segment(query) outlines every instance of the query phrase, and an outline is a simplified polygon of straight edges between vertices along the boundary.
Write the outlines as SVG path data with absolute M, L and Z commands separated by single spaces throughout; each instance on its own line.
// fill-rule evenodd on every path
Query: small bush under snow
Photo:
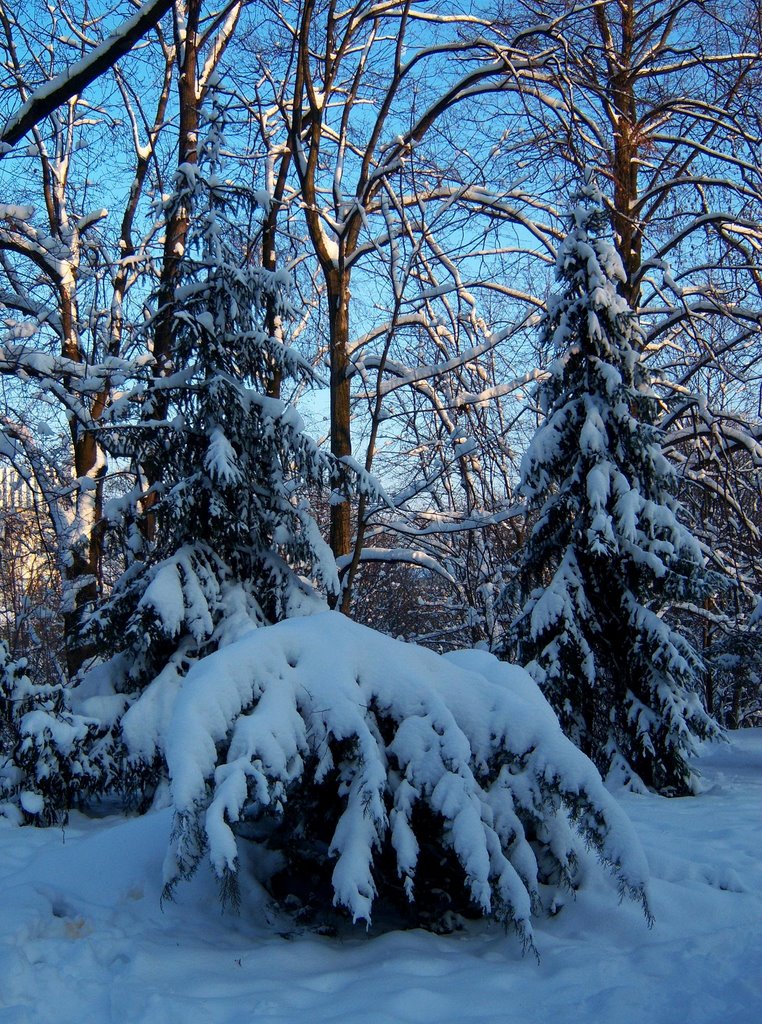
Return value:
M 95 720 L 75 713 L 68 707 L 66 690 L 61 685 L 42 685 L 34 683 L 26 673 L 26 659 L 13 660 L 5 643 L 0 642 L 0 816 L 21 823 L 48 825 L 65 821 L 69 810 L 80 798 L 90 796 L 97 790 L 107 792 L 111 785 L 112 752 L 108 750 L 104 732 Z
M 592 846 L 618 878 L 621 891 L 640 901 L 648 915 L 645 862 L 629 822 L 605 788 L 593 764 L 565 738 L 552 711 L 526 672 L 475 650 L 444 656 L 390 639 L 335 613 L 324 613 L 259 629 L 197 663 L 182 683 L 170 717 L 158 715 L 161 699 L 139 700 L 126 715 L 126 732 L 141 739 L 140 757 L 162 750 L 168 763 L 176 822 L 165 878 L 169 892 L 179 879 L 190 875 L 207 852 L 216 875 L 229 887 L 240 876 L 242 836 L 278 852 L 270 890 L 325 913 L 332 904 L 369 923 L 374 909 L 405 910 L 411 924 L 433 924 L 447 912 L 476 913 L 514 926 L 525 945 L 532 945 L 531 915 L 555 908 L 560 892 L 578 885 L 580 841 Z

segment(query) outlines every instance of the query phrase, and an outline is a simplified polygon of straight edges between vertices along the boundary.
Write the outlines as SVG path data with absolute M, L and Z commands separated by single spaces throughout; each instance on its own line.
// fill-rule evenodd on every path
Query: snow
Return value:
M 159 569 L 147 588 L 139 603 L 139 607 L 152 608 L 160 618 L 163 627 L 168 634 L 172 636 L 177 634 L 184 619 L 185 609 L 181 578 L 176 562 L 171 562 Z
M 30 220 L 34 213 L 34 207 L 27 205 L 19 205 L 0 203 L 0 220 L 13 219 L 24 221 Z
M 468 652 L 453 660 L 374 632 L 337 613 L 327 612 L 254 630 L 195 664 L 180 687 L 169 719 L 156 695 L 158 680 L 134 704 L 125 718 L 140 716 L 143 729 L 165 753 L 170 777 L 170 795 L 177 816 L 163 875 L 170 887 L 193 871 L 206 851 L 219 879 L 238 872 L 242 848 L 230 824 L 278 819 L 287 800 L 298 804 L 306 776 L 338 787 L 332 806 L 320 813 L 333 833 L 328 852 L 335 860 L 333 876 L 334 903 L 370 925 L 377 880 L 387 886 L 385 870 L 374 860 L 391 826 L 392 846 L 401 853 L 396 872 L 410 891 L 420 822 L 410 815 L 413 804 L 428 805 L 442 822 L 442 844 L 451 848 L 474 903 L 487 915 L 512 922 L 525 946 L 533 943 L 530 915 L 551 898 L 556 883 L 541 887 L 542 865 L 553 859 L 560 877 L 573 884 L 582 845 L 570 822 L 618 877 L 620 891 L 647 906 L 648 868 L 628 820 L 605 789 L 593 765 L 562 734 L 555 717 L 527 673 L 488 654 Z M 390 908 L 388 887 L 380 903 L 382 913 Z M 308 815 L 296 831 L 316 827 Z M 161 719 L 151 722 L 154 707 Z
M 255 1020 L 267 1024 L 355 1024 L 495 1024 L 499 1022 L 609 1024 L 754 1024 L 762 1013 L 762 729 L 734 733 L 729 744 L 706 747 L 699 761 L 704 791 L 699 796 L 670 800 L 650 795 L 618 794 L 646 850 L 651 870 L 655 927 L 649 931 L 638 906 L 626 902 L 617 908 L 615 894 L 603 875 L 536 928 L 542 961 L 523 955 L 514 938 L 495 925 L 471 924 L 465 931 L 442 937 L 418 931 L 376 934 L 350 928 L 339 938 L 324 938 L 301 931 L 269 910 L 257 889 L 245 893 L 240 915 L 220 914 L 216 888 L 206 867 L 177 893 L 176 902 L 160 904 L 161 867 L 171 828 L 170 811 L 160 809 L 140 818 L 90 820 L 76 813 L 66 830 L 19 828 L 0 817 L 0 884 L 4 896 L 0 921 L 0 1020 L 5 1024 L 80 1024 L 85 1019 L 104 1024 L 241 1024 Z

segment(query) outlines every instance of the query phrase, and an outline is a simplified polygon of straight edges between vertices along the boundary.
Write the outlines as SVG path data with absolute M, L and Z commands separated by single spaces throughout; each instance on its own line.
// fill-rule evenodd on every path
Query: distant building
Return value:
M 7 511 L 15 511 L 34 508 L 35 503 L 35 488 L 22 478 L 12 466 L 0 465 L 0 515 Z

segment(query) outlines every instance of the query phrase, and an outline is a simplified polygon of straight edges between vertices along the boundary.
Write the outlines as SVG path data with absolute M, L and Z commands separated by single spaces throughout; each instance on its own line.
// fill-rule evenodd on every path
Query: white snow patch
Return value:
M 220 915 L 211 873 L 205 870 L 179 892 L 177 901 L 160 907 L 161 864 L 172 824 L 168 810 L 138 818 L 89 820 L 75 813 L 66 831 L 19 828 L 0 815 L 0 884 L 4 896 L 0 921 L 0 1019 L 10 1022 L 178 1024 L 182 1021 L 227 1024 L 253 1019 L 281 1024 L 354 1024 L 493 1024 L 514 1018 L 534 1024 L 599 1024 L 604 1020 L 619 1024 L 754 1024 L 762 1015 L 762 729 L 734 734 L 728 747 L 706 748 L 699 764 L 706 785 L 703 795 L 675 800 L 622 793 L 620 797 L 650 860 L 656 926 L 648 931 L 636 906 L 612 907 L 612 895 L 604 879 L 567 900 L 557 916 L 535 926 L 543 960 L 522 957 L 514 939 L 495 926 L 475 924 L 452 936 L 397 931 L 375 938 L 359 932 L 338 941 L 302 933 L 275 917 L 253 881 L 245 892 L 240 916 Z M 527 681 L 514 677 L 527 700 L 537 699 Z M 479 653 L 454 656 L 475 668 Z

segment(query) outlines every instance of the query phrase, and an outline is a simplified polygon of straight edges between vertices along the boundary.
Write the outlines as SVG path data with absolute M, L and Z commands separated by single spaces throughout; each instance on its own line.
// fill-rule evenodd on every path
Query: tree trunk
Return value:
M 189 225 L 188 209 L 181 203 L 166 225 L 162 264 L 153 339 L 154 376 L 160 378 L 172 373 L 173 325 L 173 309 L 178 270 L 184 254 Z M 202 0 L 189 0 L 186 6 L 186 18 L 183 33 L 175 15 L 175 44 L 181 57 L 178 67 L 179 121 L 178 164 L 187 163 L 195 165 L 198 161 L 198 27 Z M 157 497 L 150 489 L 161 478 L 161 466 L 148 464 L 142 467 L 150 493 L 145 497 L 143 531 L 147 541 L 154 541 L 156 533 L 155 515 L 151 512 Z M 159 391 L 151 412 L 152 419 L 163 419 L 167 412 L 167 399 L 165 393 Z
M 283 156 L 276 186 L 272 189 L 273 195 L 269 210 L 263 219 L 262 234 L 262 265 L 264 269 L 273 272 L 277 267 L 277 258 L 276 241 L 278 233 L 277 219 L 289 161 L 288 155 Z M 279 340 L 283 340 L 283 327 L 281 315 L 276 307 L 276 297 L 268 288 L 265 293 L 265 328 L 269 336 Z M 280 367 L 273 366 L 266 384 L 266 392 L 270 397 L 279 399 L 281 395 L 282 373 Z
M 66 538 L 60 538 L 65 555 L 62 567 L 62 592 L 65 655 L 67 671 L 72 678 L 95 652 L 82 640 L 82 628 L 87 611 L 94 606 L 100 594 L 103 529 L 102 518 L 103 480 L 107 466 L 105 456 L 92 430 L 85 428 L 74 416 L 69 417 L 69 427 L 73 452 L 73 474 L 77 484 Z M 75 363 L 82 364 L 86 362 L 79 335 L 79 317 L 76 288 L 79 272 L 79 235 L 75 230 L 70 245 L 70 282 L 62 277 L 58 287 L 62 330 L 62 355 Z M 90 413 L 93 424 L 100 420 L 105 406 L 105 393 L 95 395 Z M 69 383 L 64 379 L 64 385 L 69 391 Z M 66 209 L 61 200 L 61 209 Z
M 641 145 L 637 134 L 637 107 L 635 95 L 635 78 L 632 67 L 635 26 L 635 12 L 633 0 L 626 0 L 618 7 L 621 17 L 620 29 L 621 37 L 617 42 L 611 28 L 612 9 L 606 5 L 598 5 L 595 10 L 595 18 L 606 56 L 608 75 L 608 94 L 611 98 L 610 116 L 613 133 L 612 171 L 614 199 L 613 224 L 617 248 L 623 263 L 627 279 L 621 290 L 632 309 L 638 309 L 640 288 L 637 279 L 642 260 L 642 228 L 633 213 L 638 196 L 638 170 Z
M 350 401 L 349 360 L 349 273 L 335 268 L 326 275 L 329 310 L 330 348 L 330 415 L 331 449 L 333 455 L 339 458 L 351 455 Z M 331 505 L 330 520 L 330 544 L 336 558 L 349 554 L 352 539 L 350 505 L 347 499 Z

